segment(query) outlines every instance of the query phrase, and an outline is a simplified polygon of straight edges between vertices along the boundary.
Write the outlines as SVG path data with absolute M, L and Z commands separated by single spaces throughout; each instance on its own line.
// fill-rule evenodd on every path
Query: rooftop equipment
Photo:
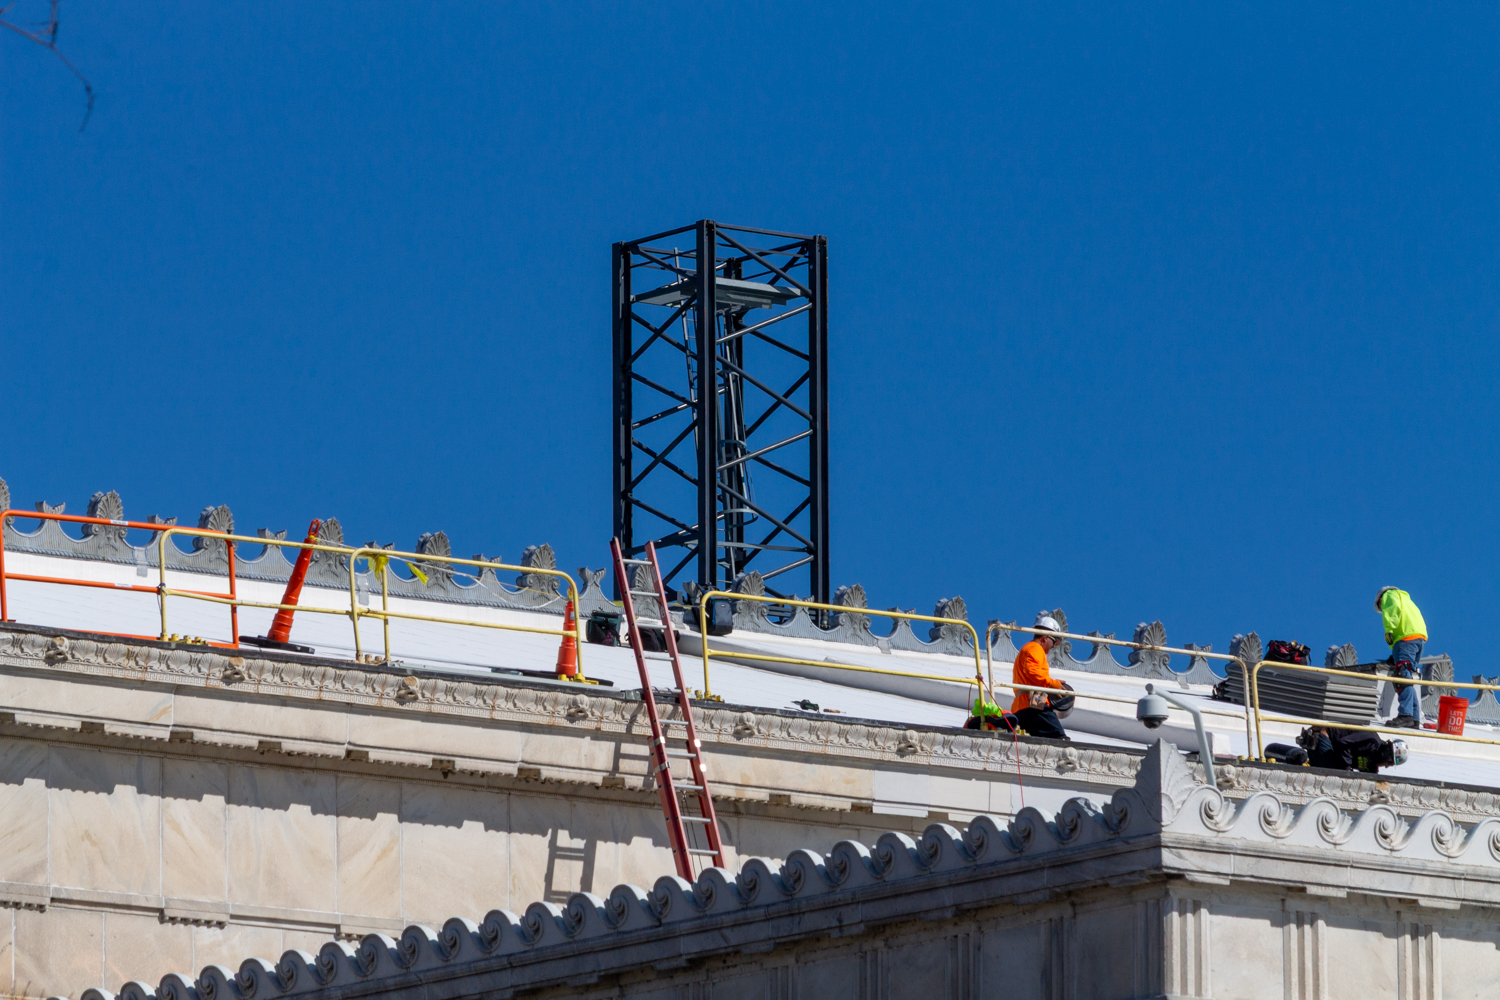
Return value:
M 614 438 L 614 532 L 628 558 L 640 555 L 651 540 L 669 564 L 663 582 L 730 590 L 751 570 L 760 572 L 773 596 L 804 592 L 823 604 L 832 600 L 829 572 L 826 238 L 729 226 L 704 219 L 690 226 L 613 246 Z

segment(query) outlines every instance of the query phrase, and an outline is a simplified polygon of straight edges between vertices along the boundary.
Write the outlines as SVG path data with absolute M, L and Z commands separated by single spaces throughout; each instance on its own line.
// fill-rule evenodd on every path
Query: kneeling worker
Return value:
M 1064 682 L 1051 678 L 1047 655 L 1061 641 L 1054 633 L 1063 631 L 1057 621 L 1049 616 L 1040 616 L 1033 627 L 1033 640 L 1022 647 L 1014 661 L 1012 678 L 1013 684 L 1066 690 Z M 1068 739 L 1048 696 L 1039 692 L 1017 691 L 1011 709 L 1022 729 L 1030 735 L 1056 739 Z

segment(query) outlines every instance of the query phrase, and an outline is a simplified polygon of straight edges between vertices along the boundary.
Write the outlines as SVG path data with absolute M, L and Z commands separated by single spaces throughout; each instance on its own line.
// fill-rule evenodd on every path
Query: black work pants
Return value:
M 1068 739 L 1054 710 L 1049 707 L 1045 709 L 1025 708 L 1015 714 L 1020 727 L 1029 735 L 1045 738 L 1058 739 Z

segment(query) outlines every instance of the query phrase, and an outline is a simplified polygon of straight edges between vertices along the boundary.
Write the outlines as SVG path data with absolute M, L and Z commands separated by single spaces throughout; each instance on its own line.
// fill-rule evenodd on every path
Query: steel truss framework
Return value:
M 669 584 L 730 588 L 749 570 L 760 571 L 771 594 L 807 593 L 816 601 L 829 603 L 826 239 L 703 222 L 613 246 L 614 474 L 614 532 L 630 557 L 654 540 Z

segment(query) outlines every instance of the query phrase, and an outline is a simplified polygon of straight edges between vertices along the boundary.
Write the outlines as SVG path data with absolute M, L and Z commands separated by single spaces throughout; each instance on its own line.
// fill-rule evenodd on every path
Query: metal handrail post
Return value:
M 166 532 L 158 532 L 157 536 L 159 571 L 159 582 L 157 594 L 161 628 L 160 641 L 167 641 L 168 633 L 166 602 L 167 595 L 165 545 Z
M 231 598 L 237 601 L 236 566 L 236 550 L 234 541 L 226 541 L 226 548 L 229 582 L 229 594 Z M 239 605 L 233 602 L 230 606 L 230 613 L 232 641 L 235 646 L 239 646 L 238 611 Z
M 380 574 L 382 594 L 382 610 L 388 613 L 382 617 L 383 635 L 383 644 L 385 660 L 388 664 L 392 659 L 390 637 L 389 598 L 389 571 L 387 566 L 382 566 Z
M 7 590 L 8 592 L 5 564 L 4 539 L 4 528 L 10 514 L 9 510 L 4 514 L 0 514 L 0 621 L 9 621 Z
M 355 560 L 351 558 L 348 564 L 348 570 L 350 578 L 350 607 L 349 616 L 352 622 L 355 657 L 355 661 L 360 662 L 363 658 L 361 638 L 359 630 L 359 613 L 357 599 Z
M 1258 676 L 1260 668 L 1266 661 L 1262 660 L 1256 663 L 1249 673 L 1250 681 L 1248 689 L 1251 706 L 1247 706 L 1247 711 L 1253 711 L 1255 722 L 1255 734 L 1256 738 L 1255 759 L 1264 761 L 1264 746 L 1258 690 Z

